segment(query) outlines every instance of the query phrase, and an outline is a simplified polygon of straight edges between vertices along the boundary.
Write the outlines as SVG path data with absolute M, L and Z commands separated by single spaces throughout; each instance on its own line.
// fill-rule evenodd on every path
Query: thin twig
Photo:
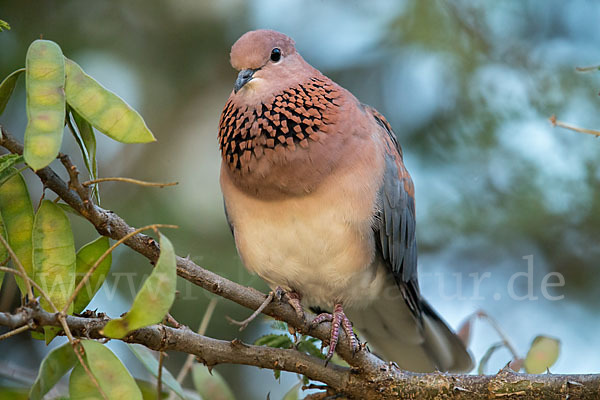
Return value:
M 600 136 L 600 131 L 584 128 L 577 127 L 563 122 L 558 120 L 557 119 L 555 115 L 552 115 L 549 119 L 552 124 L 554 127 L 558 126 L 567 129 L 582 133 L 590 134 L 595 136 L 598 137 Z
M 507 348 L 511 353 L 514 359 L 516 360 L 520 358 L 515 348 L 511 343 L 509 338 L 494 318 L 482 310 L 478 310 L 476 314 L 479 318 L 482 318 L 487 320 L 500 337 L 502 341 Z
M 200 335 L 204 335 L 208 326 L 218 301 L 218 298 L 212 298 L 209 303 L 206 310 L 197 332 Z M 189 354 L 187 357 L 185 362 L 178 374 L 176 380 L 181 384 L 187 375 L 193 364 L 196 357 L 192 354 Z M 169 400 L 174 399 L 175 395 L 173 392 L 169 398 Z
M 117 247 L 131 237 L 136 235 L 144 230 L 160 228 L 179 228 L 175 225 L 161 224 L 152 224 L 137 229 L 129 233 L 120 239 L 116 242 L 108 249 L 107 249 L 87 272 L 75 289 L 61 312 L 67 313 L 70 304 L 74 301 L 76 297 L 79 292 L 87 282 L 91 276 L 94 272 L 109 254 Z
M 149 182 L 135 179 L 131 178 L 121 177 L 106 177 L 104 178 L 99 178 L 83 182 L 82 185 L 85 187 L 98 183 L 114 181 L 130 183 L 139 185 L 144 186 L 160 187 L 173 186 L 178 185 L 179 182 L 168 182 L 164 183 L 156 182 Z
M 16 255 L 13 250 L 4 237 L 0 234 L 0 241 L 7 250 L 11 258 L 21 273 L 21 277 L 22 276 L 25 283 L 26 288 L 28 297 L 29 297 L 29 301 L 35 301 L 35 297 L 34 297 L 32 289 L 28 279 L 25 278 L 28 276 L 22 264 Z
M 229 322 L 236 325 L 240 326 L 239 332 L 245 329 L 251 321 L 253 321 L 273 300 L 274 296 L 274 292 L 272 290 L 268 295 L 264 302 L 252 313 L 249 317 L 242 321 L 237 321 L 227 316 L 226 317 Z
M 576 67 L 575 70 L 579 72 L 588 72 L 600 70 L 600 65 L 595 65 L 597 66 L 580 67 Z
M 205 335 L 207 329 L 215 309 L 218 301 L 218 298 L 212 298 L 208 305 L 200 325 L 199 328 L 197 332 L 199 335 Z
M 0 341 L 2 341 L 10 337 L 26 331 L 30 329 L 31 328 L 27 325 L 24 325 L 20 327 L 6 333 L 2 335 L 0 335 Z
M 165 352 L 161 351 L 159 353 L 158 367 L 157 378 L 157 400 L 161 400 L 162 398 L 162 370 L 164 359 Z
M 60 153 L 58 157 L 69 175 L 69 187 L 75 190 L 86 207 L 89 207 L 92 202 L 91 199 L 90 190 L 88 187 L 84 187 L 79 181 L 79 171 L 75 165 L 73 164 L 68 155 Z

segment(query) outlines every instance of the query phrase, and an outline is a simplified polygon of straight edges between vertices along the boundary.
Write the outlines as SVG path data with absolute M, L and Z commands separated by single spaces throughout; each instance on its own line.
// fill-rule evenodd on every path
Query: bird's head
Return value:
M 346 129 L 333 130 L 342 104 L 341 88 L 303 60 L 296 50 L 292 39 L 283 34 L 269 30 L 256 30 L 244 34 L 231 48 L 231 64 L 239 72 L 232 92 L 223 110 L 219 124 L 219 141 L 222 157 L 228 176 L 235 180 L 238 186 L 255 193 L 305 193 L 313 189 L 322 178 L 323 174 L 335 164 L 343 151 L 332 153 L 329 149 L 344 138 L 339 133 Z
M 262 29 L 248 32 L 239 38 L 232 47 L 230 55 L 231 64 L 239 73 L 234 85 L 234 92 L 238 97 L 250 100 L 261 99 L 297 83 L 304 75 L 309 76 L 314 73 L 312 67 L 304 61 L 296 51 L 294 41 L 284 34 L 270 30 Z

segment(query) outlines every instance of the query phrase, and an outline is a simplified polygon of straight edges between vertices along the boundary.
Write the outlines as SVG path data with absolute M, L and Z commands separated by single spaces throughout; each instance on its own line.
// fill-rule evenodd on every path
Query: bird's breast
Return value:
M 329 175 L 313 192 L 300 196 L 286 196 L 275 199 L 256 197 L 237 187 L 230 176 L 228 166 L 222 165 L 221 184 L 230 221 L 233 227 L 238 251 L 246 268 L 262 277 L 273 287 L 279 286 L 297 291 L 303 295 L 307 304 L 329 306 L 336 300 L 350 305 L 359 297 L 368 298 L 370 294 L 376 295 L 382 282 L 379 271 L 373 267 L 375 248 L 372 228 L 378 184 L 381 180 L 377 165 L 363 166 L 360 157 L 353 168 L 344 168 Z

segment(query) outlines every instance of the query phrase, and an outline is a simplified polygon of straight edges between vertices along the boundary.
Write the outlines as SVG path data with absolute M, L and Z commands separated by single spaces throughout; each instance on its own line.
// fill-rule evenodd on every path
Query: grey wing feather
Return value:
M 382 130 L 387 146 L 385 157 L 385 169 L 382 184 L 379 190 L 378 203 L 378 213 L 374 229 L 382 257 L 389 262 L 390 268 L 412 311 L 418 316 L 421 312 L 417 270 L 417 253 L 415 209 L 413 187 L 412 181 L 402 162 L 402 152 L 389 125 L 375 110 L 369 109 Z

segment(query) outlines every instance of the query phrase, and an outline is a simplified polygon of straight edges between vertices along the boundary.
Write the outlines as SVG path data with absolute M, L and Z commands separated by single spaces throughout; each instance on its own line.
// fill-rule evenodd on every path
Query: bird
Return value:
M 406 370 L 418 372 L 440 371 L 465 372 L 473 367 L 472 357 L 460 339 L 421 295 L 418 282 L 414 185 L 404 164 L 402 150 L 392 129 L 384 116 L 314 68 L 300 56 L 291 37 L 273 30 L 260 29 L 245 33 L 233 44 L 230 54 L 231 66 L 239 72 L 221 115 L 218 127 L 218 142 L 221 155 L 220 180 L 226 216 L 242 263 L 249 271 L 258 275 L 274 290 L 282 290 L 293 307 L 302 315 L 304 306 L 319 311 L 311 325 L 331 321 L 331 328 L 327 360 L 333 355 L 342 329 L 356 352 L 361 350 L 353 330 L 365 338 L 372 352 Z

